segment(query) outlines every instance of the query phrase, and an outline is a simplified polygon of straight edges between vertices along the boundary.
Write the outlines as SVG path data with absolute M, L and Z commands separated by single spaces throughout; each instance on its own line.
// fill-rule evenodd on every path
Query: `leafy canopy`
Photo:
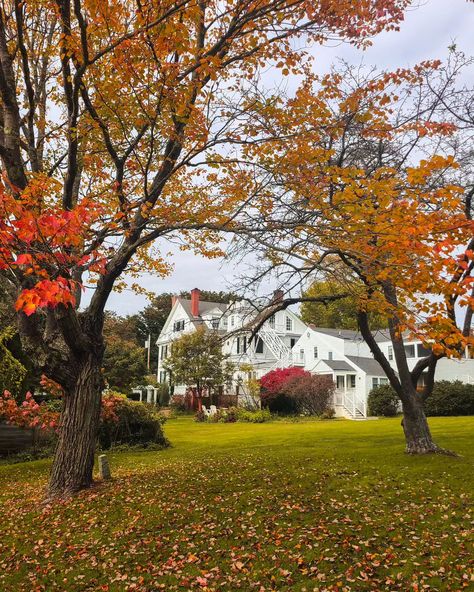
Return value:
M 92 312 L 100 311 L 124 270 L 137 275 L 146 268 L 164 276 L 170 269 L 163 254 L 151 248 L 152 241 L 180 231 L 185 247 L 195 247 L 210 257 L 220 254 L 215 233 L 247 198 L 245 184 L 234 178 L 241 191 L 239 197 L 215 191 L 213 167 L 225 166 L 220 145 L 239 146 L 255 141 L 254 133 L 242 125 L 249 91 L 261 69 L 273 63 L 284 76 L 304 71 L 303 52 L 293 49 L 292 38 L 304 35 L 307 42 L 321 42 L 339 36 L 358 44 L 385 28 L 395 28 L 410 0 L 361 0 L 355 4 L 347 0 L 264 0 L 257 2 L 169 0 L 134 3 L 128 0 L 88 0 L 48 2 L 35 0 L 21 3 L 7 1 L 1 6 L 0 51 L 3 71 L 0 86 L 3 112 L 0 154 L 5 175 L 0 191 L 0 269 L 12 269 L 22 285 L 16 308 L 31 316 L 41 308 L 68 309 L 77 306 L 85 279 L 96 287 L 90 306 Z
M 222 353 L 222 340 L 215 331 L 208 331 L 201 325 L 195 331 L 184 334 L 172 343 L 171 352 L 162 365 L 170 372 L 172 383 L 198 387 L 198 391 L 204 387 L 213 388 L 224 385 L 229 382 L 232 376 L 233 366 L 228 360 L 228 355 Z
M 328 280 L 313 282 L 309 288 L 301 294 L 303 298 L 312 298 L 322 296 L 326 296 L 349 293 L 348 297 L 326 303 L 316 302 L 303 302 L 301 305 L 301 317 L 304 322 L 308 324 L 313 324 L 318 327 L 358 330 L 358 324 L 357 316 L 358 310 L 358 294 L 356 290 L 359 286 L 359 293 L 363 291 L 363 285 L 353 285 L 345 286 L 335 281 Z M 370 313 L 370 324 L 373 329 L 380 329 L 387 327 L 387 319 L 382 315 L 374 311 Z

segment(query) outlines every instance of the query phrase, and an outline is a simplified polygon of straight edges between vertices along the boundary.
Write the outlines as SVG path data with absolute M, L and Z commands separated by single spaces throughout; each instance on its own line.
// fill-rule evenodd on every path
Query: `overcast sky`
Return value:
M 363 52 L 345 44 L 319 48 L 315 53 L 317 57 L 315 66 L 319 72 L 325 72 L 336 59 L 342 58 L 354 64 L 362 63 L 384 69 L 412 66 L 421 60 L 437 58 L 445 59 L 448 46 L 455 42 L 459 49 L 470 55 L 474 53 L 474 4 L 463 0 L 426 0 L 417 8 L 408 11 L 399 32 L 384 33 L 373 39 L 373 46 Z M 240 270 L 235 263 L 204 259 L 187 252 L 176 251 L 174 258 L 174 272 L 166 278 L 157 278 L 147 275 L 140 280 L 144 287 L 156 293 L 165 292 L 177 292 L 194 288 L 213 290 L 230 290 Z M 115 294 L 110 298 L 108 308 L 122 314 L 131 314 L 143 308 L 148 302 L 144 296 L 138 296 L 129 291 L 125 291 L 120 294 Z

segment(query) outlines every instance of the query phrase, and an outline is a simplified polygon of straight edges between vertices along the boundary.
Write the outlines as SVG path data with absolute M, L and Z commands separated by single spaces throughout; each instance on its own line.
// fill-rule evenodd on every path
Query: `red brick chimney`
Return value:
M 192 290 L 191 291 L 191 313 L 194 317 L 198 317 L 199 315 L 199 310 L 200 290 L 196 288 Z

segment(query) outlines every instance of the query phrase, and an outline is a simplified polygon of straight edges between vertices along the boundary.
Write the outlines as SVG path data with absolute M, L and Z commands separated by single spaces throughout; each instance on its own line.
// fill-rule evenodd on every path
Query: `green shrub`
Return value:
M 222 421 L 225 423 L 234 423 L 238 421 L 239 419 L 239 408 L 235 407 L 230 407 L 228 410 L 223 413 L 223 416 Z
M 203 410 L 198 410 L 195 414 L 194 418 L 196 422 L 206 422 L 208 418 L 207 417 L 207 416 Z
M 214 413 L 207 416 L 207 421 L 211 423 L 234 423 L 237 421 L 237 417 L 236 408 L 231 408 L 224 410 L 219 409 Z
M 370 416 L 379 416 L 392 417 L 397 415 L 399 411 L 399 399 L 393 388 L 389 385 L 381 385 L 371 390 L 368 397 L 368 412 Z
M 186 405 L 185 395 L 173 395 L 170 400 L 169 405 L 173 411 L 177 412 L 178 413 L 183 413 L 189 411 L 189 410 Z
M 24 395 L 24 385 L 27 375 L 27 371 L 23 364 L 14 356 L 6 344 L 14 337 L 16 329 L 13 327 L 7 327 L 0 335 L 0 394 L 6 390 L 10 392 L 17 401 L 22 399 Z
M 321 419 L 333 419 L 335 416 L 335 409 L 331 407 L 327 407 L 320 416 Z
M 446 381 L 440 381 L 435 383 L 432 394 L 428 397 L 425 403 L 425 411 L 427 416 L 447 416 L 474 415 L 474 385 L 462 383 L 461 381 L 456 381 L 452 382 Z
M 170 393 L 169 384 L 165 383 L 158 383 L 156 387 L 158 389 L 157 398 L 157 402 L 160 407 L 167 407 L 170 402 Z
M 272 420 L 272 415 L 269 409 L 263 409 L 254 411 L 250 411 L 243 408 L 236 408 L 237 414 L 237 421 L 251 423 L 263 423 Z
M 99 445 L 104 449 L 120 445 L 140 446 L 157 445 L 165 448 L 169 444 L 163 433 L 162 426 L 166 419 L 163 415 L 158 412 L 154 406 L 131 400 L 124 395 L 117 397 L 117 393 L 109 393 L 118 399 L 113 409 L 116 418 L 109 417 L 102 421 L 99 430 Z
M 199 422 L 218 423 L 233 423 L 237 422 L 256 423 L 264 423 L 273 419 L 271 412 L 267 409 L 251 411 L 241 407 L 232 407 L 226 410 L 222 410 L 218 409 L 217 412 L 211 415 L 206 415 L 202 410 L 195 413 L 195 421 Z

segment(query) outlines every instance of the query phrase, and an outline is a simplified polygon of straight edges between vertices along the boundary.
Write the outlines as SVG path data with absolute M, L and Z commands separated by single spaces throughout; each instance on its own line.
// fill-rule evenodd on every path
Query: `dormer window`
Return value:
M 174 332 L 179 332 L 184 330 L 185 326 L 185 321 L 183 320 L 177 320 L 179 321 L 175 321 L 173 327 Z

